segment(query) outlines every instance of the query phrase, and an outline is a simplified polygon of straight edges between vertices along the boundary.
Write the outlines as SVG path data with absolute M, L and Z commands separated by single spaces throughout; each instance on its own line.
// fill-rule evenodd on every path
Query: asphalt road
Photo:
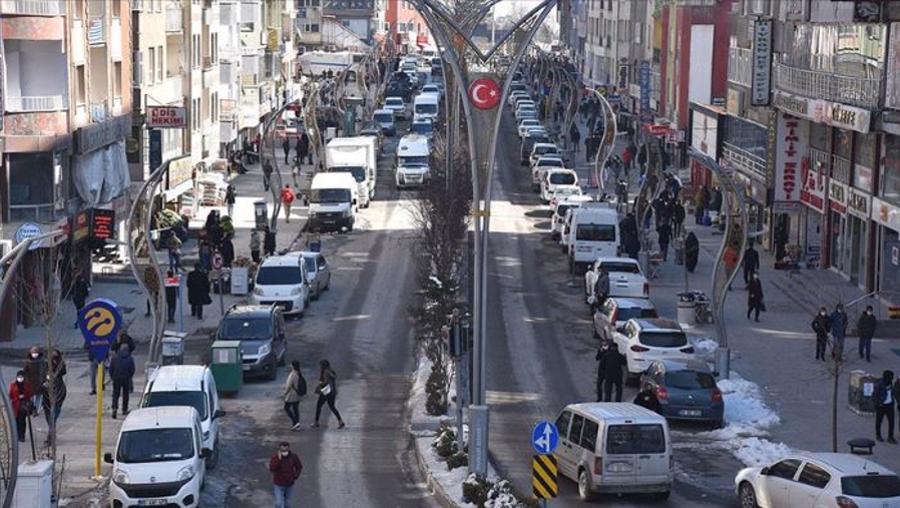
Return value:
M 272 503 L 271 482 L 266 466 L 279 441 L 288 440 L 305 465 L 295 489 L 294 505 L 308 507 L 426 507 L 433 503 L 417 474 L 406 428 L 406 402 L 410 387 L 414 348 L 408 311 L 415 290 L 413 250 L 413 231 L 408 218 L 406 194 L 395 192 L 390 172 L 393 155 L 382 156 L 375 202 L 363 212 L 353 233 L 322 235 L 323 250 L 332 267 L 331 289 L 310 307 L 303 319 L 288 321 L 288 359 L 299 359 L 311 390 L 300 406 L 302 430 L 294 433 L 282 408 L 281 393 L 287 370 L 282 369 L 276 382 L 249 381 L 237 397 L 223 402 L 228 414 L 223 422 L 221 466 L 211 473 L 202 501 L 204 506 L 262 506 Z M 307 427 L 314 419 L 316 396 L 311 393 L 318 375 L 318 361 L 327 357 L 337 373 L 337 406 L 348 427 L 337 430 L 337 420 L 324 407 L 319 430 Z M 384 154 L 394 154 L 397 137 L 385 145 Z
M 583 301 L 582 278 L 570 278 L 565 257 L 549 236 L 549 214 L 546 206 L 539 206 L 538 194 L 531 192 L 529 170 L 519 164 L 519 143 L 512 116 L 507 110 L 501 127 L 491 220 L 488 275 L 491 315 L 488 326 L 488 401 L 491 406 L 490 449 L 494 463 L 502 476 L 510 478 L 521 492 L 530 494 L 531 454 L 530 436 L 533 425 L 540 420 L 554 420 L 566 404 L 596 400 L 594 388 L 596 369 L 594 357 L 598 343 L 592 338 L 589 312 Z M 741 466 L 730 454 L 705 445 L 693 436 L 697 429 L 673 426 L 676 480 L 671 498 L 661 502 L 638 496 L 603 496 L 599 502 L 625 506 L 719 507 L 736 505 L 731 485 L 734 472 Z M 580 506 L 574 482 L 561 479 L 559 497 L 552 502 L 554 506 Z M 635 389 L 626 387 L 624 401 L 634 398 Z

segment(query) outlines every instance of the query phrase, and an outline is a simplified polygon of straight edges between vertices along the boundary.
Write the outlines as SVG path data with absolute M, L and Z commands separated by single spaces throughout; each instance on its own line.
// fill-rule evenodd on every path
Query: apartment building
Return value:
M 241 0 L 219 0 L 219 10 L 218 55 L 219 61 L 219 130 L 220 154 L 224 156 L 234 150 L 240 149 L 239 134 L 241 127 L 240 103 L 241 97 L 241 50 L 240 46 L 241 36 Z
M 406 0 L 387 0 L 385 7 L 385 21 L 392 41 L 400 53 L 417 53 L 426 47 L 435 45 L 424 19 L 415 8 L 413 4 Z
M 298 47 L 304 51 L 312 51 L 320 48 L 323 44 L 322 35 L 323 26 L 322 11 L 322 0 L 298 0 L 298 5 L 296 21 L 297 32 L 299 33 L 299 37 L 297 41 Z
M 341 24 L 353 32 L 364 41 L 371 41 L 373 34 L 378 28 L 376 24 L 377 17 L 376 6 L 376 0 L 322 0 L 322 14 L 337 20 Z

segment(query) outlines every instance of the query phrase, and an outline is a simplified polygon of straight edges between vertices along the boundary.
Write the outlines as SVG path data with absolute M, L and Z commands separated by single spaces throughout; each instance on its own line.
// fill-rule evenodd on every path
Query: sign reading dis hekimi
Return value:
M 186 128 L 186 108 L 177 106 L 147 106 L 147 114 L 146 118 L 148 128 Z

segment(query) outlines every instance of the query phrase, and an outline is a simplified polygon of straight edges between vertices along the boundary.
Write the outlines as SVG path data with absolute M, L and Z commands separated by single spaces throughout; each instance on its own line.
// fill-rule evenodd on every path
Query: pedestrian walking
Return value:
M 261 246 L 261 242 L 259 232 L 257 229 L 252 229 L 250 236 L 250 248 L 251 258 L 254 263 L 259 263 L 261 259 L 260 254 Z
M 310 139 L 307 133 L 305 131 L 300 134 L 300 137 L 296 146 L 296 152 L 301 164 L 303 163 L 304 159 L 307 159 L 307 163 L 311 165 L 313 164 L 312 157 L 310 150 Z
M 121 330 L 118 334 L 115 340 L 110 347 L 110 349 L 113 353 L 117 353 L 123 349 L 127 349 L 129 353 L 133 353 L 136 348 L 136 344 L 133 338 L 125 331 Z
M 48 360 L 39 346 L 32 346 L 30 349 L 25 361 L 23 371 L 27 382 L 31 391 L 31 401 L 33 409 L 41 407 L 42 402 L 42 398 L 39 390 L 34 390 L 34 387 L 39 387 L 46 378 L 48 370 Z
M 27 419 L 33 412 L 34 408 L 32 400 L 33 394 L 31 385 L 26 378 L 26 372 L 21 370 L 17 372 L 15 380 L 11 384 L 8 392 L 16 424 L 16 429 L 19 442 L 24 442 L 25 438 Z
M 331 411 L 339 421 L 338 429 L 342 429 L 346 426 L 335 406 L 335 402 L 337 393 L 336 386 L 336 373 L 330 366 L 329 361 L 324 359 L 319 362 L 320 368 L 320 372 L 318 385 L 315 391 L 319 396 L 317 402 L 314 423 L 310 426 L 313 428 L 319 428 L 319 420 L 322 407 L 327 403 Z
M 167 323 L 175 323 L 175 315 L 177 307 L 177 300 L 179 296 L 179 292 L 180 286 L 167 286 L 165 288 L 165 292 L 167 311 Z M 170 269 L 167 273 L 167 278 L 172 278 L 176 275 Z
M 594 290 L 592 306 L 592 313 L 602 306 L 607 299 L 610 292 L 610 281 L 608 272 L 605 268 L 601 267 L 594 285 L 593 291 Z
M 67 369 L 61 353 L 57 350 L 53 350 L 51 354 L 50 365 L 47 378 L 42 384 L 42 406 L 48 427 L 55 424 L 59 417 L 63 403 L 67 395 L 67 389 L 65 381 L 65 376 L 67 373 Z
M 174 232 L 170 232 L 169 236 L 166 242 L 169 264 L 169 270 L 173 271 L 177 271 L 182 269 L 180 261 L 182 242 Z
M 749 288 L 753 275 L 757 273 L 760 264 L 758 251 L 756 251 L 751 239 L 751 241 L 749 241 L 743 257 L 742 263 L 745 285 Z
M 234 218 L 234 208 L 236 200 L 236 191 L 233 185 L 229 184 L 226 189 L 225 200 L 226 203 L 228 216 Z
M 660 224 L 657 227 L 658 241 L 663 261 L 667 261 L 667 257 L 668 249 L 671 237 L 671 228 L 669 220 L 662 220 Z
M 884 441 L 882 434 L 882 421 L 886 416 L 888 424 L 888 443 L 897 444 L 894 435 L 895 419 L 894 415 L 895 399 L 896 396 L 893 371 L 889 370 L 884 370 L 881 379 L 875 383 L 873 397 L 875 405 L 876 417 L 875 423 L 876 437 L 877 441 Z
M 831 323 L 826 308 L 823 306 L 813 320 L 811 326 L 816 334 L 816 354 L 815 359 L 825 360 L 825 354 L 827 343 L 828 335 L 831 329 Z
M 199 263 L 201 267 L 204 272 L 209 272 L 211 268 L 212 247 L 209 242 L 205 240 L 201 240 L 198 249 Z
M 209 280 L 206 274 L 202 269 L 200 264 L 196 263 L 193 270 L 188 276 L 187 284 L 189 303 L 191 307 L 191 316 L 196 317 L 201 320 L 203 319 L 203 307 L 211 303 L 210 292 L 210 285 Z
M 285 184 L 284 188 L 281 191 L 280 197 L 282 205 L 285 215 L 285 222 L 290 224 L 290 217 L 291 207 L 293 202 L 295 198 L 295 194 L 291 189 L 289 184 Z
M 107 375 L 106 382 L 108 382 L 108 357 L 106 354 L 102 356 L 97 356 L 96 351 L 92 348 L 88 347 L 89 373 L 91 390 L 90 395 L 96 395 L 97 386 L 96 381 L 98 368 L 102 367 Z
M 633 153 L 630 148 L 631 147 L 626 147 L 622 154 L 621 159 L 623 164 L 623 168 L 627 175 L 627 170 L 630 169 L 633 159 Z
M 128 347 L 121 347 L 111 361 L 109 370 L 113 385 L 112 402 L 112 418 L 116 420 L 119 403 L 120 394 L 122 401 L 122 411 L 123 415 L 129 415 L 129 397 L 132 389 L 133 377 L 135 373 L 135 364 Z
M 661 405 L 650 384 L 643 385 L 633 401 L 634 404 L 648 409 L 657 413 L 661 413 Z
M 747 319 L 750 319 L 751 312 L 755 312 L 754 320 L 759 323 L 759 316 L 760 312 L 765 310 L 765 306 L 763 296 L 763 292 L 761 282 L 757 273 L 754 273 L 748 287 L 748 302 Z
M 272 475 L 273 481 L 274 503 L 275 508 L 289 508 L 291 500 L 293 486 L 301 474 L 303 466 L 298 456 L 291 451 L 289 443 L 284 441 L 279 444 L 279 448 L 270 459 L 269 464 L 269 470 Z
M 673 234 L 676 237 L 681 236 L 683 228 L 683 223 L 685 219 L 686 212 L 684 207 L 680 201 L 674 199 L 672 206 L 672 214 Z
M 695 194 L 693 200 L 694 206 L 694 210 L 695 224 L 700 226 L 703 222 L 703 218 L 705 214 L 707 203 L 707 193 L 702 191 L 707 190 L 705 186 Z
M 699 241 L 696 235 L 691 231 L 686 236 L 684 245 L 685 267 L 689 273 L 693 273 L 698 263 L 699 249 Z
M 267 256 L 271 256 L 275 254 L 276 246 L 276 234 L 268 225 L 265 227 L 264 240 L 264 254 Z
M 573 144 L 573 150 L 577 155 L 580 139 L 580 132 L 578 128 L 574 122 L 570 129 L 570 138 Z
M 605 378 L 604 367 L 602 360 L 605 354 L 609 352 L 610 341 L 602 341 L 595 356 L 595 361 L 598 362 L 596 382 L 596 394 L 598 403 L 603 401 L 603 387 Z
M 231 235 L 223 237 L 223 238 L 220 244 L 219 252 L 222 257 L 223 266 L 227 268 L 231 267 L 235 258 L 235 252 L 233 243 Z
M 299 361 L 293 360 L 291 363 L 291 370 L 285 382 L 283 397 L 284 403 L 284 409 L 291 421 L 291 430 L 300 430 L 299 415 L 299 406 L 302 399 L 307 394 L 307 383 L 301 372 Z
M 289 157 L 291 149 L 290 139 L 286 136 L 284 141 L 283 143 L 284 163 L 287 164 L 289 163 Z
M 626 364 L 626 359 L 618 350 L 617 346 L 614 342 L 610 344 L 610 348 L 603 356 L 600 360 L 600 368 L 603 372 L 604 378 L 604 392 L 603 397 L 605 402 L 612 402 L 612 389 L 615 388 L 615 402 L 621 402 L 622 398 L 623 370 Z
M 76 274 L 71 292 L 71 296 L 76 312 L 76 319 L 74 324 L 74 328 L 78 328 L 78 313 L 85 305 L 88 294 L 89 296 L 90 287 L 85 276 L 79 270 Z
M 859 339 L 858 351 L 860 359 L 865 358 L 867 362 L 871 362 L 871 345 L 877 326 L 877 319 L 874 315 L 873 306 L 867 306 L 866 310 L 860 317 L 857 324 L 857 328 Z
M 842 360 L 842 356 L 848 323 L 848 317 L 844 310 L 843 304 L 838 304 L 835 309 L 829 317 L 831 332 L 833 340 L 832 357 L 838 360 Z
M 263 162 L 264 187 L 264 191 L 268 191 L 270 187 L 271 181 L 271 177 L 274 169 L 271 163 L 267 160 Z

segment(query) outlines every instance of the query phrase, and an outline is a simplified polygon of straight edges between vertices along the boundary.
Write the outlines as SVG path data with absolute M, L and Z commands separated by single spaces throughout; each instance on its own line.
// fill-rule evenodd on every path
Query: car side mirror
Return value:
M 107 452 L 108 453 L 105 453 L 103 458 L 105 463 L 112 464 L 114 463 L 113 457 L 111 453 Z
M 760 474 L 763 475 L 768 475 L 769 473 L 769 467 L 765 467 L 760 470 Z
M 318 267 L 318 271 L 323 271 L 327 268 L 323 265 L 322 265 Z
M 225 416 L 226 415 L 226 411 L 219 409 L 220 410 L 216 410 L 213 416 L 213 419 L 217 419 Z
M 212 455 L 212 450 L 208 448 L 202 448 L 200 452 L 200 458 L 207 459 L 211 457 Z
M 353 205 L 357 205 L 357 199 L 355 198 L 354 199 L 353 198 L 351 202 L 352 204 Z

